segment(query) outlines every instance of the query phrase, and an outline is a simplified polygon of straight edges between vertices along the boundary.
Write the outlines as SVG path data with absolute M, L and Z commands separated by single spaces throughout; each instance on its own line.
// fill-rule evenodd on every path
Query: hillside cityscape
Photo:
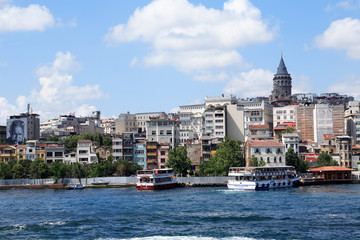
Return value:
M 59 162 L 70 164 L 76 163 L 85 164 L 98 163 L 101 159 L 124 160 L 129 163 L 138 165 L 139 169 L 154 169 L 165 168 L 170 150 L 181 146 L 185 148 L 188 157 L 191 161 L 191 173 L 198 173 L 200 164 L 209 161 L 225 138 L 241 141 L 247 167 L 250 165 L 251 159 L 254 155 L 265 162 L 266 166 L 281 166 L 285 164 L 285 154 L 290 147 L 311 167 L 317 166 L 317 157 L 323 152 L 329 153 L 339 166 L 357 169 L 360 155 L 360 105 L 353 97 L 334 93 L 313 94 L 315 93 L 292 94 L 292 80 L 282 56 L 273 80 L 273 88 L 269 97 L 261 97 L 240 99 L 233 96 L 205 97 L 204 103 L 179 106 L 180 111 L 175 113 L 156 112 L 134 113 L 120 113 L 116 119 L 102 119 L 100 111 L 94 111 L 91 117 L 76 117 L 75 112 L 40 122 L 40 116 L 32 111 L 29 104 L 27 112 L 11 116 L 7 120 L 7 126 L 1 126 L 0 141 L 4 144 L 0 146 L 0 157 L 3 162 L 40 159 L 46 163 Z M 91 137 L 77 138 L 73 137 L 87 135 Z

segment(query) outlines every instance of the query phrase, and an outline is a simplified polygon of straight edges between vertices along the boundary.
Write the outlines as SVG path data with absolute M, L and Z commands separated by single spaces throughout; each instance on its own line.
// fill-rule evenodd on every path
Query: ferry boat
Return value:
M 266 190 L 278 188 L 284 188 L 296 186 L 300 181 L 300 177 L 297 176 L 296 172 L 292 166 L 285 166 L 281 167 L 231 167 L 228 174 L 231 178 L 227 184 L 228 188 L 234 190 Z
M 177 186 L 177 182 L 173 169 L 167 168 L 168 169 L 164 169 L 142 170 L 138 170 L 137 173 L 137 189 L 140 190 L 150 190 L 165 189 L 174 188 Z

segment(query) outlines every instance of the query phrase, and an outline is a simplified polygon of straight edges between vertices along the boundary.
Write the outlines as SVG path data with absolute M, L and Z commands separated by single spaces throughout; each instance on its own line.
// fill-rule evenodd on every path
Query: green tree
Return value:
M 74 178 L 78 178 L 80 183 L 81 183 L 81 178 L 85 177 L 86 175 L 85 176 L 85 171 L 83 167 L 80 163 L 77 162 L 71 165 L 71 176 Z
M 28 177 L 30 173 L 30 166 L 32 162 L 31 160 L 25 159 L 21 159 L 23 160 L 19 160 L 19 162 L 23 167 L 25 171 L 25 176 Z
M 30 177 L 33 179 L 37 179 L 48 178 L 49 176 L 49 169 L 47 164 L 42 160 L 38 158 L 36 158 L 30 165 L 30 169 L 29 174 L 30 172 Z
M 256 167 L 265 166 L 266 164 L 264 160 L 263 159 L 262 157 L 259 161 L 257 157 L 253 155 L 251 158 L 250 162 L 251 166 Z
M 299 157 L 295 152 L 293 148 L 290 147 L 286 153 L 285 158 L 285 162 L 287 166 L 293 166 L 297 172 L 306 172 L 309 167 L 308 162 Z
M 21 179 L 26 177 L 26 173 L 25 169 L 20 163 L 16 163 L 13 167 L 11 171 L 12 175 L 12 178 L 15 179 Z
M 72 135 L 65 139 L 65 143 L 64 141 L 66 148 L 70 151 L 74 151 L 77 147 L 77 143 L 80 138 L 80 136 L 78 135 Z
M 174 172 L 179 175 L 186 176 L 189 170 L 190 172 L 191 168 L 191 160 L 188 158 L 186 149 L 182 146 L 180 146 L 170 150 L 168 154 L 168 160 L 165 165 L 165 166 L 169 168 L 173 168 Z
M 58 181 L 58 180 L 62 179 L 68 176 L 69 176 L 69 169 L 68 165 L 60 161 L 56 161 L 52 163 L 50 167 L 50 171 L 52 175 L 55 180 L 56 184 Z
M 58 138 L 60 137 L 55 136 L 51 136 L 49 137 L 45 140 L 52 142 L 60 142 L 62 141 Z
M 8 164 L 1 161 L 0 162 L 0 178 L 3 179 L 10 179 L 11 177 L 11 169 L 9 165 Z
M 227 137 L 225 137 L 224 142 L 220 143 L 216 152 L 213 157 L 210 158 L 209 164 L 206 164 L 207 168 L 201 167 L 205 170 L 200 175 L 217 175 L 226 176 L 228 173 L 230 167 L 240 167 L 245 166 L 245 159 L 243 153 L 242 147 L 241 146 L 241 142 L 237 140 L 230 139 Z
M 112 147 L 112 138 L 109 136 L 105 136 L 103 140 L 103 145 L 108 147 Z
M 338 166 L 338 162 L 335 160 L 333 160 L 332 156 L 326 152 L 323 152 L 318 156 L 317 161 L 317 166 L 315 167 L 330 166 Z

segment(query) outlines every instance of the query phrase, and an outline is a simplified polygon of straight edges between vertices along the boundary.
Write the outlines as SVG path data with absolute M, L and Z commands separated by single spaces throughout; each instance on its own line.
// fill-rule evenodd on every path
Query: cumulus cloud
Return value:
M 169 65 L 186 72 L 205 71 L 228 67 L 234 67 L 245 68 L 249 66 L 243 60 L 241 55 L 237 52 L 236 48 L 246 46 L 250 44 L 267 42 L 273 39 L 276 30 L 270 29 L 266 21 L 262 19 L 261 12 L 247 0 L 230 0 L 224 3 L 223 9 L 219 10 L 207 8 L 202 5 L 195 5 L 190 3 L 186 0 L 156 0 L 142 8 L 138 8 L 128 20 L 127 23 L 117 25 L 110 28 L 105 38 L 108 43 L 113 45 L 136 41 L 147 43 L 151 45 L 151 50 L 147 55 L 140 58 L 141 63 L 146 66 L 158 66 Z
M 37 4 L 32 4 L 25 8 L 14 6 L 6 5 L 0 9 L 0 32 L 26 31 L 43 31 L 49 27 L 53 27 L 55 22 L 54 18 L 50 12 L 45 6 L 41 6 Z
M 29 96 L 19 96 L 16 101 L 16 105 L 11 104 L 4 98 L 0 98 L 0 121 L 4 124 L 7 116 L 20 113 L 26 110 L 27 103 L 31 103 L 32 109 L 41 116 L 41 119 L 46 119 L 71 112 L 75 112 L 79 116 L 86 116 L 91 114 L 91 112 L 96 110 L 96 107 L 85 103 L 91 100 L 103 98 L 107 96 L 100 89 L 100 85 L 92 85 L 78 86 L 74 84 L 73 76 L 69 73 L 80 70 L 81 64 L 76 61 L 74 56 L 69 52 L 58 52 L 55 59 L 51 64 L 42 66 L 39 67 L 36 72 L 39 80 L 39 88 L 32 90 Z
M 330 11 L 335 10 L 341 8 L 339 9 L 350 10 L 354 10 L 360 7 L 360 0 L 346 0 L 338 2 L 335 4 L 329 4 L 325 9 L 326 11 Z
M 345 50 L 347 54 L 350 58 L 356 59 L 360 59 L 360 20 L 347 17 L 343 19 L 337 20 L 331 23 L 328 29 L 326 30 L 320 35 L 315 38 L 316 45 L 320 48 L 331 48 L 339 50 Z
M 83 104 L 87 101 L 102 98 L 106 96 L 100 89 L 100 85 L 93 85 L 77 86 L 73 84 L 73 76 L 69 74 L 73 71 L 78 71 L 82 65 L 75 61 L 75 57 L 69 52 L 64 53 L 62 52 L 57 52 L 55 61 L 50 65 L 42 66 L 36 71 L 39 77 L 40 89 L 38 90 L 33 90 L 28 100 L 32 101 L 36 103 L 36 109 L 40 109 L 43 111 L 43 115 L 57 115 L 63 113 L 80 111 L 82 113 L 80 114 L 91 113 L 96 107 Z
M 233 76 L 225 87 L 223 91 L 226 94 L 231 94 L 236 95 L 239 97 L 248 97 L 265 96 L 269 96 L 271 92 L 273 83 L 272 79 L 273 79 L 274 75 L 272 72 L 262 69 L 254 69 L 247 72 L 243 72 Z
M 341 80 L 334 84 L 329 87 L 328 88 L 328 92 L 335 92 L 352 96 L 357 100 L 360 100 L 360 77 L 359 75 L 351 74 L 350 75 L 344 76 Z
M 305 75 L 298 75 L 300 76 L 294 75 L 292 73 L 292 86 L 293 84 L 292 92 L 293 94 L 300 93 L 304 93 L 311 92 L 313 87 L 313 84 L 309 77 Z

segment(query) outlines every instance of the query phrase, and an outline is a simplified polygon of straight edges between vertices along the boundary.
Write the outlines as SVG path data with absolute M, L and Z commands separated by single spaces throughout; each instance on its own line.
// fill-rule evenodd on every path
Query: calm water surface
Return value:
M 283 190 L 276 190 L 252 192 L 243 192 L 231 191 L 224 188 L 182 188 L 160 191 L 145 191 L 141 192 L 134 188 L 90 189 L 69 191 L 63 190 L 0 190 L 0 239 L 123 239 L 200 240 L 229 239 L 233 240 L 246 239 L 360 239 L 360 185 L 355 185 L 338 185 L 303 187 Z

